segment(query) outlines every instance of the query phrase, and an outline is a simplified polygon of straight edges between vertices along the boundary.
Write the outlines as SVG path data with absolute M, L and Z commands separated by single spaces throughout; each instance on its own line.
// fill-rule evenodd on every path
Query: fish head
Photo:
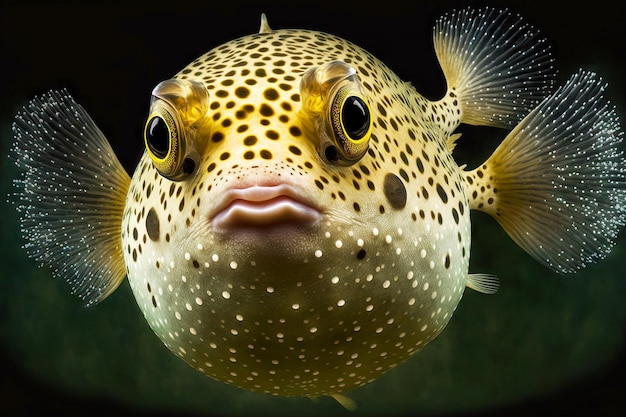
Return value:
M 154 331 L 173 352 L 207 375 L 249 389 L 280 395 L 329 395 L 364 384 L 409 358 L 445 327 L 461 297 L 468 265 L 469 221 L 459 173 L 445 145 L 445 128 L 415 107 L 415 91 L 368 52 L 340 38 L 324 33 L 299 30 L 281 30 L 247 36 L 217 47 L 191 63 L 177 75 L 154 88 L 144 134 L 146 150 L 133 177 L 123 219 L 123 245 L 129 280 L 139 305 Z

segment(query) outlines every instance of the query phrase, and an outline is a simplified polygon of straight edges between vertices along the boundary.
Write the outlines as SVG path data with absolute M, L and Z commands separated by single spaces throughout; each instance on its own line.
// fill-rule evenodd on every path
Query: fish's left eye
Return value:
M 350 165 L 363 157 L 367 150 L 372 127 L 372 121 L 370 108 L 363 96 L 348 86 L 344 86 L 339 88 L 334 97 L 330 109 L 330 122 L 332 126 L 332 132 L 334 136 L 334 144 L 329 144 L 325 150 L 325 157 L 331 162 L 343 165 Z

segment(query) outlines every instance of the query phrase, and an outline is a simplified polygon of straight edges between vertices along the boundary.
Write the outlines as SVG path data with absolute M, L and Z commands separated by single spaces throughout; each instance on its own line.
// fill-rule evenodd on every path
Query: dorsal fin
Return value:
M 551 91 L 556 72 L 552 68 L 552 58 L 546 41 L 538 32 L 518 16 L 508 11 L 486 7 L 478 9 L 468 8 L 454 11 L 441 17 L 434 28 L 434 43 L 436 54 L 447 83 L 448 90 L 446 97 L 460 104 L 462 123 L 500 127 L 506 128 L 517 123 Z
M 267 18 L 265 13 L 261 13 L 261 22 L 259 32 L 259 34 L 263 34 L 272 33 L 273 31 L 269 25 Z

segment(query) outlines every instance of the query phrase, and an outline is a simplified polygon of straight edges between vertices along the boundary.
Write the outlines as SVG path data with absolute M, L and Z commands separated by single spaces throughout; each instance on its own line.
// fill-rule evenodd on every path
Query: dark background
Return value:
M 203 377 L 168 352 L 150 330 L 135 303 L 127 283 L 98 307 L 85 309 L 63 281 L 51 279 L 49 271 L 37 269 L 23 254 L 14 208 L 0 196 L 0 231 L 3 249 L 0 253 L 0 415 L 31 415 L 39 408 L 68 415 L 107 415 L 121 411 L 139 415 L 458 415 L 519 416 L 542 412 L 608 416 L 626 414 L 625 285 L 626 241 L 623 234 L 609 259 L 570 278 L 548 272 L 515 246 L 494 221 L 478 213 L 473 214 L 472 272 L 494 273 L 501 278 L 501 292 L 491 297 L 467 291 L 446 331 L 412 360 L 373 383 L 350 394 L 360 406 L 355 413 L 346 412 L 329 399 L 282 399 L 249 393 Z M 626 118 L 626 31 L 616 2 L 605 0 L 591 2 L 509 1 L 367 2 L 363 1 L 257 2 L 225 1 L 219 2 L 120 3 L 80 2 L 4 2 L 0 4 L 0 130 L 0 195 L 8 195 L 16 172 L 6 155 L 11 142 L 10 123 L 17 110 L 30 98 L 51 88 L 67 87 L 106 134 L 127 171 L 132 172 L 142 151 L 141 135 L 151 89 L 208 50 L 234 38 L 258 31 L 261 11 L 267 13 L 272 28 L 306 28 L 334 33 L 365 47 L 428 98 L 438 98 L 445 88 L 432 48 L 432 27 L 437 16 L 457 7 L 488 5 L 511 8 L 540 29 L 552 45 L 561 84 L 580 67 L 598 72 L 610 84 L 606 94 Z M 487 156 L 506 133 L 491 129 L 467 128 L 455 154 L 459 163 L 477 164 Z

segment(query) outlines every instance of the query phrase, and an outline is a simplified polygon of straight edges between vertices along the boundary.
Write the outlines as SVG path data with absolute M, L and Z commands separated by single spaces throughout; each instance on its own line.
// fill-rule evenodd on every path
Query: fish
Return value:
M 618 114 L 603 94 L 606 86 L 598 75 L 581 69 L 559 88 L 548 41 L 519 16 L 506 10 L 465 8 L 443 15 L 432 30 L 435 52 L 447 83 L 442 99 L 429 101 L 370 53 L 344 39 L 326 33 L 295 29 L 273 30 L 263 15 L 259 32 L 217 46 L 153 89 L 143 135 L 145 149 L 131 179 L 91 117 L 65 90 L 51 91 L 31 100 L 15 117 L 12 156 L 21 173 L 14 188 L 26 254 L 64 280 L 89 307 L 103 301 L 126 279 L 149 326 L 169 350 L 204 375 L 244 389 L 279 396 L 332 396 L 348 407 L 354 406 L 341 393 L 363 386 L 410 359 L 445 329 L 467 288 L 488 294 L 496 293 L 499 283 L 495 275 L 470 273 L 471 210 L 490 213 L 516 243 L 549 270 L 570 274 L 607 256 L 625 220 L 626 182 Z M 454 151 L 462 124 L 508 129 L 508 133 L 494 153 L 475 169 L 456 164 Z

